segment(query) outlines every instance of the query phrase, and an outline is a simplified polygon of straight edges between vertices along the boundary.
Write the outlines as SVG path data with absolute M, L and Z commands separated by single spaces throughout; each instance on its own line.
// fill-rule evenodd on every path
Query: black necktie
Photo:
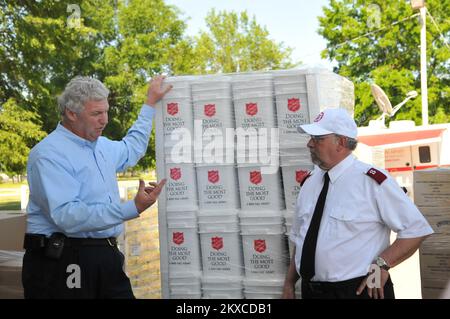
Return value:
M 303 246 L 301 260 L 300 270 L 300 274 L 303 280 L 309 281 L 315 274 L 315 258 L 317 239 L 324 208 L 329 184 L 329 176 L 327 171 L 324 176 L 324 184 L 320 194 L 317 201 L 310 225 L 306 234 Z

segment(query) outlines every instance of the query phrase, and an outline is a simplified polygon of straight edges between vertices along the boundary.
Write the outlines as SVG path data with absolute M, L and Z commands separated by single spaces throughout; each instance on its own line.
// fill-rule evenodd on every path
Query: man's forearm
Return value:
M 387 249 L 379 255 L 387 262 L 390 267 L 393 267 L 399 264 L 414 254 L 415 251 L 419 248 L 420 244 L 424 241 L 427 236 L 422 236 L 424 237 L 410 238 L 396 239 Z

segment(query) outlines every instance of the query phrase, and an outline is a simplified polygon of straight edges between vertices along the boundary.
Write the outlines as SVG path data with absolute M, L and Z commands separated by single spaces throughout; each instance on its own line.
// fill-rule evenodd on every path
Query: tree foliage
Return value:
M 77 75 L 87 75 L 99 78 L 110 90 L 110 121 L 104 133 L 108 138 L 121 139 L 134 121 L 145 97 L 148 79 L 158 73 L 183 74 L 198 74 L 283 68 L 291 66 L 289 57 L 292 50 L 270 39 L 268 31 L 257 24 L 255 18 L 251 19 L 244 13 L 210 12 L 207 18 L 208 30 L 193 38 L 185 36 L 186 23 L 179 18 L 180 12 L 176 7 L 168 5 L 162 0 L 82 0 L 75 3 L 69 0 L 21 1 L 10 1 L 0 0 L 0 107 L 4 110 L 15 110 L 26 117 L 31 129 L 36 129 L 36 134 L 26 140 L 11 136 L 8 141 L 9 146 L 15 138 L 16 147 L 23 154 L 37 142 L 43 131 L 49 133 L 54 129 L 60 118 L 56 106 L 56 99 L 70 79 Z M 137 170 L 155 166 L 154 132 L 145 157 L 137 165 Z M 23 161 L 21 165 L 1 166 L 0 171 L 6 169 L 11 172 L 21 173 Z
M 208 14 L 205 20 L 209 31 L 201 31 L 200 34 L 193 39 L 187 40 L 176 48 L 189 57 L 189 61 L 187 64 L 183 62 L 175 65 L 184 65 L 186 67 L 180 71 L 184 73 L 204 74 L 211 73 L 227 73 L 249 71 L 279 69 L 293 67 L 290 57 L 292 50 L 291 48 L 285 48 L 283 43 L 278 43 L 269 38 L 269 33 L 266 28 L 259 25 L 254 16 L 251 20 L 246 12 L 237 13 L 233 11 L 229 12 L 223 11 L 217 12 L 213 9 Z
M 38 116 L 32 112 L 24 110 L 18 106 L 15 100 L 11 98 L 0 108 L 0 171 L 12 176 L 18 174 L 22 174 L 26 168 L 28 154 L 32 146 L 47 135 L 45 134 L 35 122 L 39 122 Z
M 322 53 L 322 57 L 337 61 L 336 71 L 354 81 L 356 102 L 355 117 L 360 119 L 360 125 L 367 124 L 369 120 L 380 114 L 370 93 L 370 83 L 377 83 L 389 96 L 393 105 L 400 103 L 405 97 L 407 92 L 413 90 L 419 91 L 419 96 L 402 107 L 395 117 L 397 119 L 413 119 L 417 124 L 421 124 L 420 65 L 420 24 L 417 16 L 411 17 L 416 13 L 412 9 L 409 1 L 397 1 L 330 0 L 329 6 L 323 8 L 323 16 L 319 17 L 320 25 L 319 33 L 328 41 L 326 50 Z M 443 40 L 431 20 L 427 16 L 427 66 L 429 113 L 431 123 L 450 122 L 450 85 L 449 67 L 450 51 L 443 41 L 449 42 L 450 28 L 450 0 L 428 0 L 425 5 L 434 18 L 446 40 Z

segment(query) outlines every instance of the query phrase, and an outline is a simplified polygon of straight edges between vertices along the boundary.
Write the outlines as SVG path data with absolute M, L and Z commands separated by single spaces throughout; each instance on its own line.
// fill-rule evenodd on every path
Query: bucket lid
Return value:
M 271 217 L 280 217 L 280 218 L 284 216 L 286 212 L 285 210 L 265 210 L 249 211 L 241 210 L 239 213 L 239 217 L 242 218 L 252 218 Z
M 216 276 L 203 276 L 201 279 L 202 283 L 214 284 L 216 283 L 220 284 L 233 283 L 242 283 L 243 279 L 242 277 L 238 276 L 225 276 L 227 277 L 221 276 L 222 277 Z
M 211 217 L 230 216 L 237 216 L 238 214 L 238 210 L 236 209 L 223 209 L 221 210 L 199 210 L 198 213 L 199 218 L 202 217 Z
M 192 271 L 186 270 L 188 271 L 178 272 L 169 272 L 169 279 L 173 279 L 183 281 L 183 279 L 188 280 L 190 279 L 192 283 L 192 281 L 196 280 L 200 281 L 201 273 L 201 271 Z M 193 284 L 196 284 L 194 281 Z
M 197 228 L 197 222 L 195 218 L 189 219 L 187 218 L 183 219 L 175 218 L 177 219 L 172 219 L 168 218 L 167 220 L 168 228 Z

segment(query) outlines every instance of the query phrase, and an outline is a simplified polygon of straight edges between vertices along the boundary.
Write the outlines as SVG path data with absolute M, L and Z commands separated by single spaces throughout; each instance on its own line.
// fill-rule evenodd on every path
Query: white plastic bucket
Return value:
M 200 231 L 200 237 L 202 257 L 203 274 L 206 276 L 242 276 L 243 272 L 242 245 L 240 240 L 239 231 L 233 231 L 225 232 L 223 231 Z
M 251 292 L 244 290 L 244 293 L 245 299 L 281 299 L 282 295 L 282 293 L 270 291 L 264 291 L 254 292 L 256 291 Z
M 284 284 L 285 278 L 281 276 L 279 277 L 257 278 L 248 278 L 246 277 L 243 281 L 244 289 L 248 292 L 259 292 L 270 291 L 280 293 L 284 292 L 283 291 Z
M 263 224 L 261 225 L 272 224 L 278 224 L 283 223 L 284 219 L 285 211 L 279 211 L 281 210 L 273 211 L 269 211 L 260 210 L 256 211 L 239 211 L 240 224 L 249 225 L 256 225 Z
M 236 122 L 236 128 L 241 128 L 245 129 L 252 128 L 258 129 L 263 127 L 268 128 L 272 128 L 277 127 L 274 103 L 272 95 L 260 95 L 262 96 L 237 99 L 234 99 L 235 118 Z
M 305 147 L 297 147 L 295 148 L 282 148 L 279 150 L 280 158 L 280 166 L 313 166 L 313 165 L 309 149 Z
M 223 288 L 225 289 L 202 289 L 203 291 L 203 298 L 206 299 L 242 299 L 244 296 L 242 290 L 242 288 L 238 289 L 229 289 Z
M 170 294 L 170 299 L 200 299 L 201 297 L 201 292 L 197 293 L 189 293 L 178 292 Z
M 226 209 L 236 209 L 240 208 L 240 202 L 239 202 L 237 173 L 234 164 L 207 166 L 199 163 L 196 168 L 198 188 L 199 205 L 201 209 L 215 209 L 219 210 Z
M 276 173 L 268 174 L 263 174 L 261 166 L 238 164 L 239 189 L 240 187 L 241 208 L 244 210 L 279 210 L 284 208 L 283 192 L 281 182 L 281 175 L 279 170 L 277 168 Z
M 201 270 L 201 262 L 199 238 L 197 230 L 197 223 L 195 218 L 167 218 L 168 232 L 168 258 L 169 272 L 170 274 L 190 272 L 196 274 L 200 274 Z
M 301 125 L 310 123 L 310 117 L 308 104 L 307 95 L 302 93 L 296 94 L 280 94 L 276 95 L 276 105 L 278 125 L 279 129 L 285 129 L 285 133 L 298 134 L 297 127 Z
M 241 231 L 244 256 L 244 261 L 246 278 L 259 278 L 276 277 L 285 276 L 289 261 L 286 239 L 284 233 L 284 228 L 282 224 L 274 224 L 272 225 L 241 225 L 242 233 Z
M 304 68 L 302 69 L 295 69 L 281 70 L 277 70 L 272 73 L 273 75 L 273 80 L 275 85 L 283 85 L 295 82 L 301 82 L 306 83 L 306 74 L 307 74 L 313 71 Z
M 314 165 L 297 165 L 293 166 L 281 166 L 283 181 L 285 198 L 286 208 L 287 210 L 294 211 L 299 191 L 301 187 L 300 185 L 303 181 L 314 168 Z
M 192 135 L 193 131 L 193 116 L 192 103 L 190 97 L 180 97 L 176 98 L 165 98 L 162 100 L 163 116 L 164 140 L 170 140 L 170 135 L 175 129 L 184 128 L 189 130 Z
M 194 120 L 200 120 L 202 125 L 202 133 L 207 129 L 217 129 L 224 130 L 227 128 L 234 128 L 235 126 L 232 101 L 231 98 L 211 98 L 209 99 L 197 100 L 193 102 L 194 114 Z
M 227 223 L 225 224 L 231 223 L 238 224 L 238 210 L 200 210 L 198 213 L 198 224 L 216 224 Z M 231 229 L 225 228 L 224 231 L 230 230 Z
M 202 284 L 202 289 L 225 289 L 223 288 L 230 289 L 242 289 L 242 277 L 232 277 L 228 276 L 214 277 L 203 276 L 201 280 Z
M 236 216 L 236 221 L 206 222 L 202 221 L 200 218 L 198 224 L 199 228 L 199 232 L 202 233 L 209 233 L 214 232 L 212 233 L 222 232 L 226 233 L 233 232 L 237 232 L 240 230 L 239 225 L 237 221 L 237 217 Z M 219 221 L 221 217 L 223 218 L 222 216 L 218 216 Z M 231 217 L 233 216 L 228 216 Z
M 299 133 L 297 130 L 297 134 L 292 134 L 292 133 L 288 131 L 288 129 L 281 128 L 279 130 L 280 142 L 279 146 L 280 150 L 288 148 L 289 150 L 287 151 L 292 151 L 293 147 L 295 149 L 304 149 L 308 150 L 308 149 L 307 145 L 311 137 L 307 134 L 305 134 Z M 309 153 L 309 151 L 306 152 Z M 280 153 L 281 155 L 281 150 Z
M 166 209 L 172 211 L 194 211 L 198 209 L 196 180 L 194 164 L 178 163 L 180 164 L 172 163 L 166 163 L 166 172 L 167 182 L 165 187 L 167 204 L 166 205 Z
M 284 281 L 284 276 L 278 276 L 280 277 L 256 278 L 245 278 L 243 282 L 244 288 L 244 292 L 245 298 L 250 299 L 280 299 L 282 295 L 283 291 Z
M 242 278 L 238 277 L 202 277 L 202 284 L 203 298 L 210 299 L 239 299 L 243 298 L 242 287 Z
M 168 281 L 170 297 L 174 299 L 200 298 L 201 296 L 201 284 L 200 277 L 198 273 L 194 273 L 186 272 L 180 274 L 178 273 L 169 273 L 169 283 Z

